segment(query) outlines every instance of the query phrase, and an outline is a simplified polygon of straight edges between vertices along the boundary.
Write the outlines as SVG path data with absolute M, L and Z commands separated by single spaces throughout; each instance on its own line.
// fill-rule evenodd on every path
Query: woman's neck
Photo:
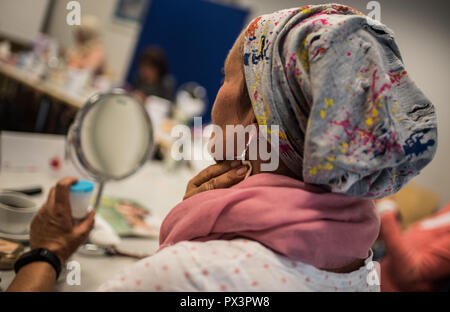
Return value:
M 292 172 L 282 161 L 279 161 L 279 165 L 277 169 L 271 173 L 287 176 L 298 180 L 303 181 L 303 179 L 297 175 Z M 260 159 L 256 159 L 258 160 L 252 160 L 250 161 L 252 165 L 252 171 L 251 175 L 254 175 L 267 172 L 268 171 L 262 171 L 261 168 L 261 164 L 265 163 L 267 161 L 263 161 Z

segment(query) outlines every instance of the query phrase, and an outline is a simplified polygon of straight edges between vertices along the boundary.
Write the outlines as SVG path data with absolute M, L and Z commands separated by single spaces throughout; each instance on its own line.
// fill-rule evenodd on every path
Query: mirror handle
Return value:
M 94 207 L 93 207 L 95 211 L 97 211 L 99 206 L 101 202 L 102 195 L 104 187 L 104 183 L 102 180 L 100 183 L 99 181 L 98 190 L 96 196 Z

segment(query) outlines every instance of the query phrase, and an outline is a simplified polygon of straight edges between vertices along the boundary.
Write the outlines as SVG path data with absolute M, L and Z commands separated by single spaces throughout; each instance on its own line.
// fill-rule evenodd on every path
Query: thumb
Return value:
M 86 237 L 93 228 L 95 224 L 95 210 L 91 210 L 93 211 L 90 211 L 85 219 L 74 227 L 73 232 L 76 236 Z

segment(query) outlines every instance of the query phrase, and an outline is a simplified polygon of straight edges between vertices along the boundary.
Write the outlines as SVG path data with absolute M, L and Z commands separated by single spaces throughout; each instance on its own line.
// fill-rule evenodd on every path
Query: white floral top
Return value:
M 179 291 L 187 292 L 198 291 L 296 291 L 345 291 L 349 292 L 360 291 L 379 291 L 379 278 L 372 261 L 372 251 L 365 261 L 365 266 L 351 273 L 331 273 L 297 261 L 292 261 L 283 256 L 276 254 L 257 242 L 241 239 L 231 241 L 217 240 L 205 242 L 181 242 L 167 248 L 126 268 L 120 272 L 112 279 L 100 286 L 99 291 Z

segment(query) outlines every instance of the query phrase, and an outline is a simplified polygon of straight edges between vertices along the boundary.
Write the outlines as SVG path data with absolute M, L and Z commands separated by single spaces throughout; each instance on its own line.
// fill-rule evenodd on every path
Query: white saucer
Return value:
M 16 241 L 21 242 L 25 242 L 29 241 L 30 236 L 29 233 L 21 234 L 12 234 L 0 232 L 0 238 Z

